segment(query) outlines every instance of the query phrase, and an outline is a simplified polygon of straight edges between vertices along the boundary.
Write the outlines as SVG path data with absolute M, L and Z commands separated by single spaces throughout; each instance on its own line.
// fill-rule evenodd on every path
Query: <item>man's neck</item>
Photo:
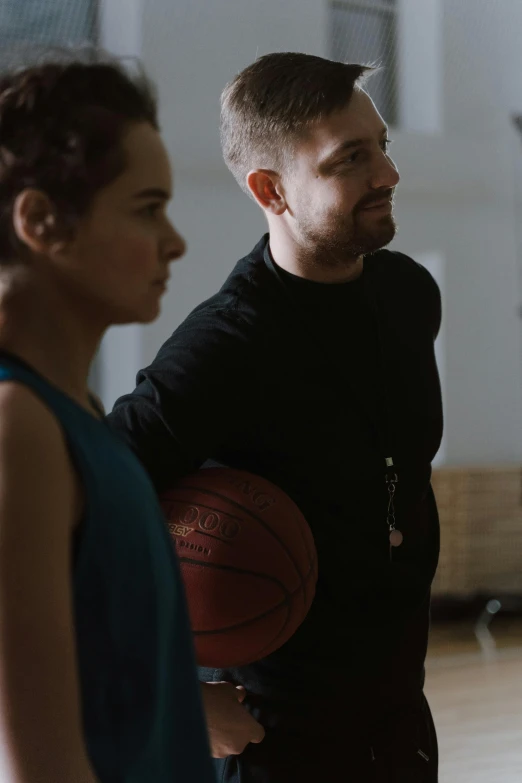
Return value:
M 274 262 L 281 268 L 293 275 L 315 282 L 330 284 L 353 282 L 362 275 L 364 263 L 363 256 L 338 259 L 332 255 L 330 259 L 325 258 L 323 253 L 320 259 L 314 256 L 313 252 L 307 252 L 297 247 L 290 238 L 271 232 L 269 242 L 270 253 Z

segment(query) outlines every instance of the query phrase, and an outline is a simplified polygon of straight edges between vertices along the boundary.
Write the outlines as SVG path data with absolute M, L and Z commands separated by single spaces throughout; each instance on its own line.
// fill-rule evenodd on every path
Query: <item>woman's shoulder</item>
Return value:
M 62 519 L 67 526 L 74 524 L 77 504 L 77 482 L 63 431 L 54 414 L 32 389 L 17 381 L 5 381 L 0 384 L 0 507 L 10 517 L 9 510 L 13 511 L 14 516 L 28 518 L 32 515 L 33 519 L 54 518 L 58 524 Z

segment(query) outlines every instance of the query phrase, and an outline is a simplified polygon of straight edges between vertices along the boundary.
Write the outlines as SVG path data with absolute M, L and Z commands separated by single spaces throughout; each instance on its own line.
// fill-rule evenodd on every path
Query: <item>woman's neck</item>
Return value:
M 91 407 L 89 402 L 88 379 L 90 368 L 105 329 L 104 325 L 87 313 L 85 304 L 74 300 L 70 293 L 64 296 L 57 288 L 50 290 L 25 280 L 11 278 L 7 281 L 0 276 L 0 349 L 12 353 L 30 365 L 41 375 L 85 407 Z

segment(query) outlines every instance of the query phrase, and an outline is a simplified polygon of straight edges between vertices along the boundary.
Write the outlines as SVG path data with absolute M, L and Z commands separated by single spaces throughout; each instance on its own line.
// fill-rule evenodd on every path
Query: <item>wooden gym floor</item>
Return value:
M 522 783 L 522 620 L 511 621 L 495 618 L 491 626 L 491 638 L 485 637 L 485 649 L 479 645 L 471 624 L 435 625 L 432 629 L 430 648 L 427 665 L 426 693 L 432 709 L 439 736 L 440 756 L 440 783 Z

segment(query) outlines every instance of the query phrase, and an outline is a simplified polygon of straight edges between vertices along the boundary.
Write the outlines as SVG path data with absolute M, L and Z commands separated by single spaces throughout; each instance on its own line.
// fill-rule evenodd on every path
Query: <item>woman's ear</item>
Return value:
M 12 220 L 14 229 L 17 237 L 26 247 L 36 254 L 45 254 L 49 255 L 58 251 L 64 247 L 65 243 L 64 233 L 58 225 L 55 207 L 45 193 L 36 189 L 27 189 L 18 194 L 14 203 Z

